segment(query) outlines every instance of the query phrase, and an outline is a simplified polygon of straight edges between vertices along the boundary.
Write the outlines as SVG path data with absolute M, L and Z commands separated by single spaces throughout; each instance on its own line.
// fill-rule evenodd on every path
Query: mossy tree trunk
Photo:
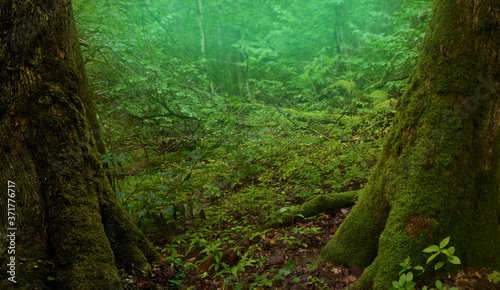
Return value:
M 120 207 L 103 170 L 94 136 L 96 121 L 81 54 L 78 44 L 70 0 L 13 0 L 0 3 L 0 151 L 2 162 L 0 169 L 1 188 L 0 211 L 0 289 L 121 289 L 118 268 L 129 267 L 145 270 L 150 269 L 150 262 L 162 258 Z M 51 282 L 46 277 L 54 277 L 55 281 Z M 18 282 L 13 284 L 8 278 Z M 11 268 L 13 259 L 15 267 Z
M 413 78 L 398 106 L 398 110 L 379 162 L 375 168 L 362 196 L 329 244 L 322 251 L 319 262 L 334 261 L 353 266 L 368 266 L 353 288 L 368 289 L 383 289 L 398 278 L 399 264 L 409 255 L 416 265 L 425 265 L 426 254 L 422 253 L 422 249 L 448 236 L 464 266 L 500 268 L 500 226 L 499 170 L 500 138 L 500 2 L 495 0 L 458 1 L 434 0 L 433 16 Z M 431 276 L 437 273 L 427 271 Z

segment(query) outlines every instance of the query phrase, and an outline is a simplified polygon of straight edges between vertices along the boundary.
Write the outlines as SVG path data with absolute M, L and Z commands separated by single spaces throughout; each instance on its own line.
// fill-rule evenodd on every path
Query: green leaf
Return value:
M 452 253 L 448 250 L 450 249 L 442 249 L 441 252 L 446 255 L 446 256 L 450 258 L 451 257 L 453 257 Z
M 50 276 L 48 276 L 47 279 L 49 281 L 53 281 L 56 279 L 54 277 Z
M 281 270 L 285 270 L 283 272 L 284 275 L 286 275 L 290 274 L 291 270 L 292 270 L 295 264 L 296 263 L 292 260 L 288 262 L 285 267 L 278 272 L 281 272 Z
M 406 281 L 408 282 L 413 280 L 413 274 L 412 272 L 408 272 L 406 275 Z
M 443 267 L 444 265 L 444 263 L 443 262 L 439 262 L 435 265 L 434 269 L 437 270 Z
M 222 257 L 222 253 L 223 252 L 219 251 L 213 256 L 215 261 L 217 262 L 215 263 L 220 263 Z
M 392 281 L 393 287 L 396 289 L 400 289 L 399 283 L 396 281 Z
M 424 269 L 422 266 L 415 266 L 414 269 L 420 271 L 422 271 L 423 273 Z
M 442 249 L 447 246 L 450 240 L 450 237 L 448 237 L 444 239 L 440 242 L 439 247 L 441 249 Z
M 174 216 L 175 208 L 173 205 L 171 205 L 169 206 L 165 208 L 164 208 L 163 212 L 165 212 L 168 216 L 172 217 Z
M 405 289 L 410 290 L 414 289 L 414 288 L 417 283 L 412 281 L 408 282 L 405 285 Z
M 180 286 L 182 282 L 182 281 L 183 280 L 171 280 L 169 281 L 178 286 Z
M 160 185 L 157 187 L 158 191 L 166 192 L 170 190 L 170 187 L 164 185 Z
M 438 252 L 434 254 L 429 257 L 426 263 L 428 264 L 430 262 L 440 253 Z
M 461 264 L 461 263 L 460 259 L 456 256 L 451 256 L 453 257 L 448 257 L 448 261 L 453 264 Z
M 167 171 L 165 172 L 160 173 L 161 176 L 168 177 L 170 175 L 174 174 L 174 172 Z
M 436 280 L 435 284 L 438 289 L 442 289 L 442 285 L 443 286 L 441 281 L 440 280 Z
M 295 283 L 299 283 L 300 282 L 300 278 L 299 277 L 295 277 L 295 278 L 291 280 Z
M 439 252 L 440 248 L 436 245 L 432 245 L 428 247 L 423 250 L 423 252 L 428 253 Z
M 290 207 L 284 207 L 282 208 L 281 208 L 277 211 L 282 212 L 289 211 L 290 209 Z
M 406 274 L 402 274 L 400 277 L 399 281 L 399 285 L 402 286 L 405 284 L 406 280 Z

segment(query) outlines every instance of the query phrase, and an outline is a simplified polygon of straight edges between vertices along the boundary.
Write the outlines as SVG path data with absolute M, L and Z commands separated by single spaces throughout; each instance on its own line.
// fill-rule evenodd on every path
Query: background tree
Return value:
M 330 111 L 354 103 L 359 107 L 367 101 L 347 99 L 335 84 L 338 80 L 353 80 L 360 89 L 371 87 L 375 82 L 397 98 L 415 63 L 419 45 L 430 11 L 430 1 L 332 1 L 328 0 L 300 1 L 238 1 L 216 0 L 190 1 L 124 1 L 118 2 L 77 0 L 74 4 L 80 37 L 88 43 L 83 50 L 87 71 L 98 103 L 102 126 L 109 153 L 124 153 L 136 161 L 146 159 L 170 146 L 158 141 L 158 137 L 164 139 L 191 136 L 218 136 L 240 130 L 248 111 L 247 103 L 254 102 L 280 105 L 306 110 Z M 197 139 L 184 139 L 183 145 L 196 146 Z M 202 4 L 203 27 L 200 31 L 200 8 L 198 4 Z M 133 139 L 129 133 L 133 127 Z M 201 42 L 205 48 L 202 54 Z
M 373 172 L 360 200 L 331 241 L 322 251 L 320 261 L 331 260 L 353 266 L 368 266 L 355 286 L 360 289 L 382 289 L 395 279 L 400 268 L 398 264 L 408 256 L 417 261 L 415 265 L 425 265 L 424 255 L 420 250 L 449 236 L 464 266 L 500 268 L 500 194 L 499 190 L 500 124 L 500 98 L 498 89 L 500 77 L 500 3 L 496 1 L 466 1 L 458 5 L 449 1 L 435 0 L 433 8 L 433 16 L 413 78 L 398 106 L 398 110 L 381 158 Z
M 118 268 L 133 267 L 145 270 L 149 268 L 149 263 L 161 257 L 118 204 L 114 193 L 110 187 L 100 161 L 95 135 L 98 136 L 96 120 L 74 24 L 71 0 L 31 1 L 3 1 L 0 5 L 0 20 L 3 28 L 0 34 L 0 69 L 1 73 L 0 102 L 0 152 L 3 162 L 0 172 L 2 179 L 2 192 L 0 208 L 2 239 L 0 251 L 1 255 L 1 289 L 10 289 L 15 285 L 7 280 L 7 263 L 15 256 L 17 286 L 24 289 L 54 289 L 54 284 L 61 289 L 121 289 Z M 15 183 L 15 197 L 9 196 L 15 203 L 15 223 L 7 225 L 7 180 Z M 7 227 L 16 227 L 15 255 L 7 252 L 8 241 L 5 235 Z M 47 281 L 50 276 L 56 277 L 55 282 Z

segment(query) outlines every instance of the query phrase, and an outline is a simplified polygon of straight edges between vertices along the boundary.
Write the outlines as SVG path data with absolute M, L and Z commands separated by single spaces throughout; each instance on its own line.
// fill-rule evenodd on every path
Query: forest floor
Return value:
M 362 189 L 366 183 L 371 169 L 376 163 L 392 117 L 385 112 L 372 112 L 371 117 L 361 122 L 331 123 L 324 124 L 316 120 L 301 121 L 302 115 L 293 120 L 275 112 L 269 116 L 258 106 L 253 116 L 260 116 L 250 131 L 228 134 L 213 140 L 206 139 L 195 144 L 197 150 L 174 151 L 158 159 L 139 162 L 140 157 L 133 158 L 137 163 L 122 167 L 123 177 L 116 180 L 118 197 L 149 239 L 162 253 L 168 263 L 155 266 L 154 270 L 146 275 L 122 271 L 123 284 L 126 289 L 346 289 L 362 275 L 363 268 L 349 268 L 332 263 L 315 265 L 321 249 L 329 242 L 351 209 L 352 205 L 308 218 L 298 217 L 292 225 L 262 230 L 262 225 L 277 213 L 292 210 L 313 196 Z M 493 271 L 486 269 L 470 269 L 453 276 L 437 277 L 447 287 L 462 289 L 500 289 L 500 284 L 491 284 L 486 277 Z M 267 119 L 279 120 L 280 125 L 262 124 Z
M 352 207 L 352 206 L 309 219 L 303 219 L 291 226 L 268 230 L 264 238 L 257 236 L 245 246 L 258 245 L 261 250 L 255 258 L 264 258 L 265 262 L 259 267 L 245 267 L 245 272 L 240 274 L 239 283 L 257 288 L 290 289 L 347 289 L 361 274 L 364 269 L 356 268 L 349 268 L 331 263 L 318 266 L 314 265 L 321 249 L 332 237 Z M 235 289 L 234 285 L 228 287 L 226 279 L 207 277 L 202 277 L 197 269 L 188 270 L 181 286 L 173 285 L 165 280 L 175 280 L 176 273 L 170 268 L 161 271 L 154 277 L 135 277 L 133 285 L 129 283 L 129 289 Z M 147 233 L 149 240 L 159 247 L 163 247 L 170 236 L 161 231 Z M 194 253 L 187 256 L 183 260 L 194 263 L 205 258 L 205 256 Z M 228 266 L 233 267 L 239 262 L 234 260 Z M 307 234 L 307 229 L 313 229 L 314 235 Z M 283 268 L 281 276 L 277 274 Z
M 265 263 L 259 267 L 247 267 L 244 272 L 239 275 L 239 284 L 235 285 L 220 276 L 214 278 L 213 276 L 203 277 L 195 267 L 182 274 L 183 269 L 176 266 L 157 270 L 155 275 L 143 277 L 139 275 L 134 278 L 127 275 L 123 277 L 133 278 L 126 284 L 128 289 L 292 289 L 348 289 L 350 285 L 360 277 L 364 269 L 352 267 L 350 268 L 333 263 L 326 263 L 318 266 L 314 265 L 321 249 L 329 242 L 353 206 L 349 206 L 309 219 L 303 219 L 291 226 L 283 227 L 279 229 L 272 229 L 266 233 L 265 238 L 257 237 L 249 243 L 259 245 L 260 251 L 257 256 L 265 259 Z M 476 289 L 480 290 L 495 289 L 500 289 L 500 284 L 489 283 L 487 276 L 493 272 L 489 269 L 482 268 L 478 270 L 470 269 L 452 276 L 438 277 L 445 287 L 455 287 L 459 289 Z M 147 232 L 148 239 L 159 247 L 163 247 L 170 236 L 163 231 Z M 195 263 L 205 258 L 205 256 L 194 253 L 182 259 L 186 262 Z M 317 229 L 321 228 L 320 233 L 313 235 L 307 235 L 305 229 Z M 179 278 L 180 273 L 183 279 L 181 285 L 171 282 Z M 234 260 L 228 266 L 233 267 L 239 262 Z M 298 231 L 294 229 L 302 229 Z

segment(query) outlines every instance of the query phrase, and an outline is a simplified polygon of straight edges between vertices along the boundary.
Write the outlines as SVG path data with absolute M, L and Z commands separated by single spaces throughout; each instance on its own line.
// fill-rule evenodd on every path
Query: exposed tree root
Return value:
M 314 196 L 310 198 L 303 204 L 299 207 L 291 211 L 280 213 L 278 213 L 260 228 L 260 230 L 278 227 L 281 225 L 286 225 L 291 224 L 299 217 L 307 218 L 322 213 L 324 213 L 348 206 L 354 203 L 360 191 L 359 189 L 355 191 L 350 191 L 346 192 L 323 195 Z

